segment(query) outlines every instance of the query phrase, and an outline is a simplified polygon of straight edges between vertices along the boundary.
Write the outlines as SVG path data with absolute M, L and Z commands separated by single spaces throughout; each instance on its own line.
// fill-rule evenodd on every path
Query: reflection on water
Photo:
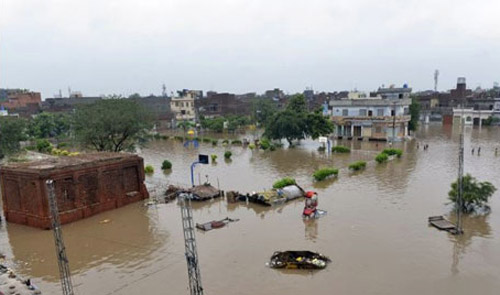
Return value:
M 459 129 L 450 126 L 424 125 L 416 135 L 421 148 L 416 147 L 416 141 L 394 144 L 405 152 L 402 158 L 380 165 L 373 161 L 376 154 L 388 146 L 384 143 L 357 141 L 334 141 L 352 148 L 351 154 L 317 153 L 319 143 L 307 140 L 292 149 L 269 151 L 251 150 L 243 147 L 217 146 L 201 143 L 199 149 L 185 148 L 175 140 L 156 141 L 140 152 L 147 164 L 152 164 L 157 172 L 147 177 L 150 187 L 159 184 L 190 184 L 189 168 L 199 153 L 218 155 L 218 164 L 198 165 L 195 169 L 195 183 L 206 181 L 205 175 L 209 175 L 209 181 L 223 190 L 235 190 L 245 193 L 270 188 L 275 180 L 292 175 L 305 190 L 313 189 L 318 192 L 320 208 L 329 211 L 322 219 L 306 221 L 302 219 L 303 200 L 294 200 L 282 206 L 267 207 L 241 202 L 228 205 L 223 198 L 204 203 L 193 203 L 194 220 L 199 223 L 231 217 L 241 220 L 220 229 L 196 234 L 204 288 L 207 294 L 444 294 L 495 294 L 500 287 L 500 195 L 497 191 L 490 201 L 490 215 L 465 217 L 463 224 L 465 232 L 463 236 L 454 236 L 427 227 L 427 217 L 448 212 L 447 195 L 450 184 L 457 176 Z M 80 294 L 188 294 L 186 265 L 179 207 L 175 202 L 149 207 L 135 204 L 67 225 L 63 227 L 71 268 Z M 22 275 L 29 276 L 48 294 L 60 294 L 57 278 L 57 266 L 51 232 L 11 224 L 0 227 L 0 246 Z M 500 130 L 493 128 L 469 128 L 465 129 L 466 149 L 482 146 L 481 157 L 465 154 L 465 171 L 500 188 L 500 157 L 494 157 L 494 148 L 499 146 Z M 332 263 L 324 270 L 316 272 L 278 271 L 266 268 L 265 264 L 275 250 L 307 249 L 320 252 L 332 258 Z M 335 167 L 340 169 L 339 177 L 319 182 L 313 182 L 312 173 L 320 167 Z M 356 160 L 368 161 L 367 169 L 358 173 L 350 173 L 346 167 Z M 174 164 L 170 172 L 162 174 L 160 166 L 166 158 Z M 227 149 L 233 152 L 232 161 L 224 161 L 223 154 Z M 429 144 L 429 150 L 423 151 L 423 143 Z

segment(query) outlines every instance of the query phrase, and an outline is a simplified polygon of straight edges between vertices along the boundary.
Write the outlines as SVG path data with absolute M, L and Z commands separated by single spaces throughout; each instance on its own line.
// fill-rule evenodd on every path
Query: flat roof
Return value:
M 126 153 L 96 152 L 98 153 L 87 153 L 74 156 L 59 156 L 41 160 L 37 160 L 26 162 L 7 163 L 0 166 L 0 170 L 13 170 L 38 173 L 43 171 L 56 170 L 68 168 L 72 169 L 79 167 L 85 167 L 97 165 L 101 163 L 114 162 L 134 158 L 138 158 L 139 156 L 134 154 Z

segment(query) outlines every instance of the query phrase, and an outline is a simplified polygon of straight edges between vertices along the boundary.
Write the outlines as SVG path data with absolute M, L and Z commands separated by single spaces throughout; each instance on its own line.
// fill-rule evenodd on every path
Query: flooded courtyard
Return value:
M 154 141 L 139 153 L 146 163 L 154 166 L 156 172 L 145 180 L 150 187 L 160 189 L 159 184 L 182 184 L 188 186 L 190 182 L 189 167 L 199 153 L 218 155 L 217 164 L 199 165 L 195 167 L 195 184 L 207 181 L 223 190 L 256 191 L 271 187 L 274 181 L 285 176 L 294 177 L 304 189 L 318 191 L 320 209 L 329 211 L 327 216 L 315 221 L 303 221 L 301 217 L 303 202 L 298 200 L 278 207 L 265 207 L 244 203 L 228 204 L 223 199 L 193 204 L 194 220 L 199 223 L 227 217 L 241 219 L 224 228 L 207 232 L 196 231 L 202 280 L 205 294 L 468 294 L 497 294 L 500 287 L 500 191 L 496 192 L 490 200 L 491 214 L 467 217 L 464 221 L 464 236 L 454 236 L 427 226 L 427 217 L 434 215 L 453 215 L 447 196 L 451 182 L 457 178 L 459 129 L 450 126 L 432 125 L 422 127 L 417 136 L 420 148 L 415 141 L 395 144 L 405 152 L 402 158 L 378 166 L 373 160 L 376 154 L 386 147 L 386 143 L 350 141 L 338 142 L 351 147 L 351 154 L 326 154 L 317 151 L 318 142 L 305 141 L 294 149 L 279 149 L 273 152 L 252 150 L 238 146 L 226 147 L 202 143 L 198 149 L 186 148 L 176 140 Z M 179 206 L 175 202 L 147 207 L 138 203 L 62 226 L 76 294 L 188 294 L 187 272 Z M 61 294 L 52 232 L 3 222 L 0 229 L 0 251 L 20 275 L 32 278 L 45 294 Z M 465 171 L 482 181 L 488 180 L 500 189 L 500 156 L 494 153 L 496 147 L 500 148 L 500 128 L 465 128 Z M 324 271 L 282 271 L 270 269 L 265 264 L 275 250 L 315 250 L 330 257 L 332 262 Z M 311 174 L 324 165 L 340 168 L 339 178 L 314 183 Z M 364 171 L 348 172 L 347 165 L 358 160 L 370 161 Z M 165 173 L 159 168 L 166 158 L 173 163 L 172 171 Z M 223 156 L 225 149 L 233 152 L 232 160 L 226 161 Z M 471 154 L 472 147 L 481 147 L 481 156 Z M 427 151 L 422 150 L 423 143 L 430 145 Z

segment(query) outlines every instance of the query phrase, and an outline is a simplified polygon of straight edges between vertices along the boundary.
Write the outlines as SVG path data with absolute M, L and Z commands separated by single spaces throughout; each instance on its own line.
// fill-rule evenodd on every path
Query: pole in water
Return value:
M 56 198 L 54 190 L 54 180 L 47 180 L 46 185 L 48 193 L 48 198 L 50 210 L 51 211 L 52 223 L 51 223 L 53 230 L 59 269 L 62 290 L 64 295 L 74 295 L 69 265 L 65 249 L 59 217 L 59 212 Z
M 456 206 L 457 210 L 456 214 L 457 214 L 456 234 L 463 234 L 462 225 L 462 209 L 463 199 L 463 175 L 464 153 L 464 127 L 465 121 L 462 114 L 461 122 L 461 126 L 459 152 L 459 158 L 458 181 L 458 194 Z M 462 110 L 463 113 L 463 107 Z

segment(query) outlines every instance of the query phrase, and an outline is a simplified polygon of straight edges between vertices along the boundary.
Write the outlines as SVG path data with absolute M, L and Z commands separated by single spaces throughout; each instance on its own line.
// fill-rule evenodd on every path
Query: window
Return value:
M 177 102 L 175 102 L 175 106 L 178 107 L 179 107 L 179 103 Z
M 342 116 L 348 116 L 348 109 L 343 109 L 342 112 Z
M 186 111 L 185 110 L 181 110 L 181 114 L 184 115 L 186 114 Z
M 377 109 L 377 116 L 384 116 L 384 109 Z
M 391 110 L 391 116 L 395 116 L 395 110 Z
M 373 116 L 373 111 L 372 110 L 368 110 L 368 115 L 369 117 Z
M 360 109 L 359 112 L 359 116 L 367 116 L 367 110 L 365 109 Z

